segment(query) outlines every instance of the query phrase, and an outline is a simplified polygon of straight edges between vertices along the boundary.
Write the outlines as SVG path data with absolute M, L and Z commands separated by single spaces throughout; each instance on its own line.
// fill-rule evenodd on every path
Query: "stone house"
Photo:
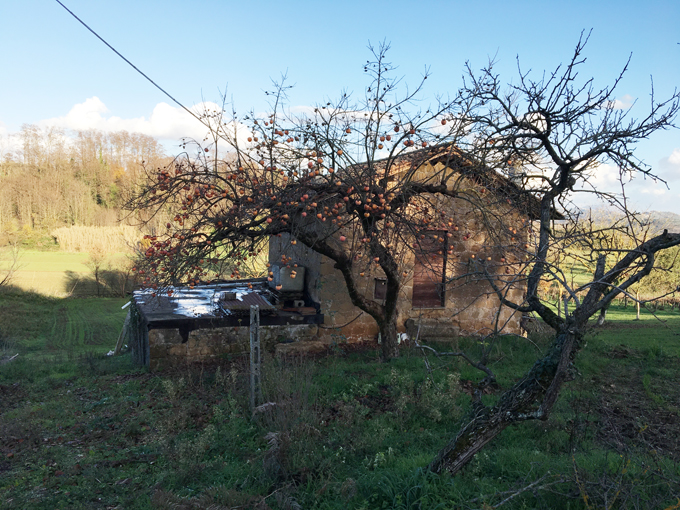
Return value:
M 452 340 L 460 336 L 483 336 L 496 332 L 524 335 L 524 331 L 520 324 L 521 314 L 503 305 L 486 279 L 474 276 L 476 263 L 486 263 L 499 278 L 507 273 L 516 274 L 528 247 L 526 243 L 538 204 L 524 193 L 516 182 L 488 169 L 461 166 L 459 156 L 452 157 L 449 150 L 444 154 L 428 149 L 426 158 L 417 157 L 425 151 L 414 151 L 400 158 L 401 172 L 411 171 L 413 180 L 424 179 L 441 172 L 459 173 L 455 180 L 456 189 L 489 197 L 489 210 L 481 210 L 462 198 L 438 198 L 437 207 L 450 213 L 454 220 L 447 229 L 427 231 L 421 244 L 422 253 L 416 253 L 404 258 L 401 267 L 407 275 L 400 290 L 398 309 L 398 328 L 413 335 L 420 326 L 420 338 L 435 340 Z M 290 266 L 305 267 L 304 284 L 309 299 L 319 307 L 324 319 L 315 337 L 327 343 L 377 340 L 379 328 L 374 319 L 352 304 L 342 274 L 335 267 L 334 261 L 298 243 L 292 246 L 290 235 L 283 235 L 269 240 L 269 260 L 278 275 L 270 285 L 275 285 L 287 269 L 281 263 L 281 254 L 286 256 Z M 378 301 L 385 298 L 384 275 L 379 267 L 366 268 L 358 266 L 355 275 L 364 297 Z M 506 288 L 507 298 L 521 303 L 525 290 L 523 283 L 519 280 Z M 489 216 L 502 219 L 502 232 L 490 228 Z M 398 171 L 392 177 L 398 179 Z

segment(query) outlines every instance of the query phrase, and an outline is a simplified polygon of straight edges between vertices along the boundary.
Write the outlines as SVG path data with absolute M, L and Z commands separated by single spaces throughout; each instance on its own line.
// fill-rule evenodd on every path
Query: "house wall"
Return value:
M 504 276 L 507 265 L 518 262 L 527 236 L 527 219 L 505 202 L 489 194 L 489 209 L 481 213 L 466 200 L 446 197 L 438 201 L 437 209 L 449 211 L 455 222 L 449 230 L 448 242 L 454 253 L 447 255 L 446 274 L 447 282 L 444 308 L 412 309 L 412 280 L 414 261 L 412 254 L 402 261 L 402 269 L 408 272 L 401 289 L 398 304 L 398 329 L 414 335 L 420 321 L 422 338 L 452 340 L 460 336 L 484 336 L 496 331 L 520 335 L 524 333 L 520 325 L 521 314 L 500 305 L 500 301 L 488 282 L 479 278 L 465 277 L 480 261 L 492 267 L 491 272 Z M 301 245 L 291 246 L 290 237 L 284 235 L 270 244 L 270 263 L 280 263 L 281 253 L 286 253 L 294 263 L 307 267 L 306 280 L 310 294 L 321 307 L 326 322 L 319 330 L 319 338 L 328 342 L 345 340 L 351 342 L 373 340 L 378 336 L 378 326 L 374 319 L 351 303 L 342 274 L 335 267 L 333 261 Z M 380 269 L 368 264 L 357 264 L 355 278 L 363 295 L 373 299 L 374 279 L 384 275 Z M 507 291 L 507 299 L 521 303 L 525 292 L 524 284 L 517 283 Z M 462 180 L 456 183 L 457 190 L 480 197 L 481 189 L 474 183 Z M 504 229 L 494 228 L 494 232 L 503 232 L 492 239 L 487 224 L 496 222 L 495 228 L 502 222 Z M 417 179 L 432 175 L 433 168 L 425 168 Z M 517 273 L 517 265 L 510 272 Z
M 403 282 L 398 303 L 398 330 L 414 336 L 419 320 L 421 324 L 421 338 L 444 340 L 453 340 L 460 336 L 484 336 L 499 328 L 504 333 L 523 335 L 520 323 L 521 315 L 506 307 L 501 307 L 499 299 L 487 282 L 469 279 L 447 284 L 445 295 L 445 308 L 413 308 L 412 306 L 412 270 Z M 345 340 L 351 342 L 377 339 L 379 329 L 374 319 L 352 304 L 341 273 L 334 268 L 334 261 L 322 256 L 320 268 L 319 291 L 321 310 L 325 318 L 324 328 L 320 330 L 319 337 L 329 341 Z M 498 254 L 487 254 L 483 248 L 483 235 L 478 235 L 466 241 L 452 239 L 455 255 L 447 257 L 447 280 L 468 272 L 470 261 L 491 256 L 503 272 L 506 265 L 500 265 Z M 358 267 L 356 277 L 363 295 L 372 298 L 375 278 L 383 276 L 380 271 L 364 272 L 365 276 L 361 278 Z M 524 292 L 523 285 L 517 285 L 507 293 L 508 299 L 521 303 Z M 403 263 L 407 269 L 413 269 L 413 259 Z M 336 326 L 345 326 L 338 329 L 328 329 Z
M 510 207 L 502 207 L 496 203 L 482 214 L 464 200 L 447 198 L 439 206 L 449 211 L 455 211 L 454 220 L 458 230 L 449 229 L 448 241 L 453 253 L 447 255 L 446 276 L 446 308 L 417 309 L 406 306 L 400 312 L 399 324 L 408 321 L 410 333 L 414 335 L 418 320 L 422 321 L 421 336 L 435 338 L 466 336 L 484 336 L 499 330 L 511 334 L 524 334 L 520 324 L 521 314 L 501 305 L 498 297 L 487 280 L 481 276 L 468 276 L 483 264 L 488 268 L 490 273 L 505 277 L 506 267 L 514 275 L 519 267 L 510 265 L 519 262 L 526 239 L 526 218 Z M 506 290 L 506 297 L 511 301 L 522 303 L 526 285 L 518 283 Z M 403 292 L 408 303 L 412 293 L 412 283 L 409 279 L 404 286 Z M 502 230 L 498 224 L 492 235 L 485 223 L 494 223 L 494 218 L 502 219 Z M 496 232 L 505 230 L 509 231 L 498 236 Z M 513 235 L 509 229 L 514 229 L 517 233 Z M 469 184 L 469 189 L 474 190 L 474 185 Z

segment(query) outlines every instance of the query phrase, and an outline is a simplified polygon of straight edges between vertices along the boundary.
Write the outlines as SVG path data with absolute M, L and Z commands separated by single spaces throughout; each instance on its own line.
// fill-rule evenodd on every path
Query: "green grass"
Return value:
M 85 276 L 90 272 L 86 265 L 88 254 L 82 253 L 70 253 L 55 251 L 20 251 L 19 268 L 15 273 L 11 283 L 22 290 L 35 292 L 50 296 L 64 296 L 71 292 L 73 285 L 72 280 L 74 275 L 81 275 Z
M 24 356 L 30 359 L 91 353 L 99 354 L 107 352 L 115 346 L 126 312 L 120 308 L 129 300 L 118 298 L 81 299 L 61 299 L 11 288 L 0 291 L 0 308 L 3 312 L 0 316 L 0 336 L 4 341 L 6 346 L 15 346 Z
M 89 255 L 86 253 L 73 253 L 56 251 L 21 250 L 19 263 L 21 271 L 31 273 L 37 273 L 45 271 L 56 272 L 88 272 L 86 265 Z
M 633 309 L 611 311 L 611 322 L 588 335 L 587 345 L 575 361 L 580 373 L 565 388 L 550 420 L 509 427 L 457 477 L 435 476 L 423 469 L 455 432 L 458 422 L 470 408 L 470 398 L 463 390 L 466 379 L 479 380 L 482 375 L 458 359 L 429 359 L 434 371 L 431 382 L 419 352 L 404 350 L 402 357 L 382 365 L 375 351 L 338 353 L 325 359 L 281 361 L 266 357 L 263 383 L 265 400 L 279 405 L 253 419 L 248 410 L 246 359 L 237 357 L 155 374 L 131 365 L 129 356 L 107 357 L 103 354 L 114 346 L 125 312 L 119 309 L 125 300 L 65 300 L 18 292 L 0 294 L 1 353 L 20 353 L 18 358 L 0 367 L 0 508 L 139 508 L 296 508 L 348 509 L 401 508 L 481 508 L 499 503 L 515 491 L 541 479 L 534 488 L 512 498 L 503 508 L 630 508 L 636 500 L 642 508 L 670 508 L 680 496 L 680 429 L 677 406 L 680 401 L 680 374 L 675 370 L 680 359 L 679 314 L 661 311 L 666 325 L 651 320 L 629 321 Z M 503 339 L 493 349 L 491 364 L 502 387 L 507 389 L 547 345 L 547 337 L 532 341 Z M 480 348 L 473 340 L 461 342 L 469 353 Z M 498 393 L 484 396 L 490 404 Z
M 63 297 L 73 295 L 80 295 L 85 288 L 90 294 L 95 294 L 91 288 L 92 271 L 88 266 L 90 255 L 86 253 L 76 253 L 57 251 L 31 250 L 21 250 L 18 262 L 18 269 L 13 276 L 11 284 L 21 290 L 38 293 L 48 296 Z M 7 248 L 0 249 L 0 270 L 6 268 L 10 260 Z M 124 257 L 124 254 L 116 253 L 109 257 L 110 262 L 114 263 Z M 103 269 L 107 267 L 106 262 L 101 268 Z

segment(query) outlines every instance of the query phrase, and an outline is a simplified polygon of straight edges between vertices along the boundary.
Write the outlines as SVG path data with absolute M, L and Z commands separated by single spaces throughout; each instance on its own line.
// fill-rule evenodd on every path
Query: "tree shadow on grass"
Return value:
M 130 294 L 138 285 L 137 276 L 130 271 L 110 270 L 99 270 L 96 275 L 79 273 L 72 271 L 65 271 L 64 287 L 63 290 L 69 297 L 124 297 Z
M 27 291 L 15 286 L 0 287 L 0 308 L 3 312 L 0 316 L 0 338 L 4 349 L 11 348 L 11 355 L 20 352 L 20 357 L 38 357 L 46 354 L 63 356 L 76 355 L 91 351 L 104 354 L 115 347 L 116 343 L 124 322 L 126 311 L 121 309 L 121 299 L 77 299 L 50 297 L 31 291 Z

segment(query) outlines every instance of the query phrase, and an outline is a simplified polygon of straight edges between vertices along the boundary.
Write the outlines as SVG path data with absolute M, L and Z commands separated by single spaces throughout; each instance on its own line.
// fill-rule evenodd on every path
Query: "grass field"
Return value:
M 0 334 L 7 348 L 14 345 L 28 359 L 38 359 L 88 353 L 99 354 L 107 352 L 115 346 L 126 312 L 120 308 L 129 300 L 118 298 L 81 299 L 61 299 L 23 291 L 16 289 L 8 289 L 0 292 Z
M 504 501 L 503 508 L 599 509 L 604 508 L 678 508 L 680 498 L 680 372 L 680 314 L 661 311 L 662 324 L 643 313 L 643 321 L 632 321 L 633 309 L 614 309 L 606 326 L 594 329 L 577 360 L 578 374 L 565 388 L 550 420 L 509 427 L 456 478 L 432 475 L 422 469 L 455 432 L 458 420 L 471 408 L 467 381 L 481 375 L 458 359 L 430 359 L 434 374 L 430 380 L 420 353 L 404 349 L 401 359 L 381 365 L 376 351 L 346 352 L 340 345 L 328 358 L 283 362 L 265 359 L 264 398 L 279 405 L 252 418 L 248 411 L 246 359 L 237 357 L 155 374 L 131 365 L 129 356 L 108 357 L 103 354 L 113 347 L 125 314 L 118 299 L 56 299 L 19 291 L 0 293 L 0 359 L 19 354 L 13 361 L 0 364 L 0 508 L 38 509 L 199 509 L 250 508 L 254 509 L 495 508 Z M 492 364 L 502 388 L 507 388 L 547 344 L 546 337 L 498 343 Z M 471 353 L 478 347 L 471 341 L 463 344 Z M 498 391 L 483 397 L 491 403 Z
M 92 269 L 88 266 L 91 256 L 87 253 L 56 251 L 22 250 L 19 255 L 18 268 L 12 279 L 11 284 L 24 291 L 33 292 L 47 296 L 60 297 L 90 295 L 96 295 L 96 291 L 93 287 Z M 106 262 L 102 265 L 102 269 L 106 269 L 110 264 L 114 265 L 124 259 L 125 255 L 121 253 L 114 253 L 109 256 Z M 6 248 L 0 254 L 0 270 L 6 268 L 10 258 Z
M 55 251 L 34 251 L 21 251 L 18 268 L 11 283 L 23 290 L 35 292 L 50 296 L 65 296 L 72 290 L 68 287 L 72 279 L 68 275 L 81 275 L 86 276 L 90 271 L 86 265 L 89 255 L 85 253 L 71 253 Z

